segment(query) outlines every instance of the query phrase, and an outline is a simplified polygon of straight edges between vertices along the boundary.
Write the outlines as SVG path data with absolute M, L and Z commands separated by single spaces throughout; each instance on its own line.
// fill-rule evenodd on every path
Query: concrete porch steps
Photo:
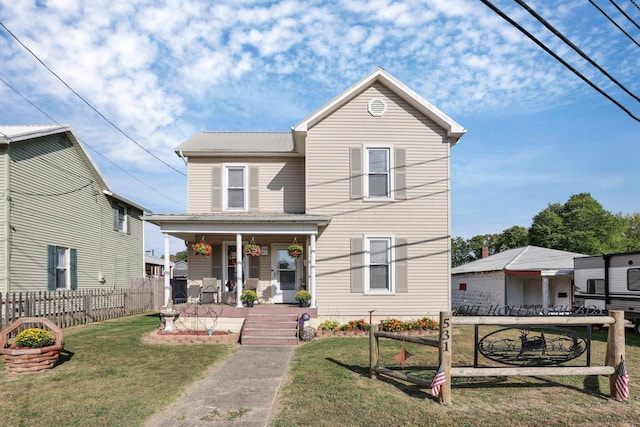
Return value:
M 246 345 L 298 345 L 298 314 L 274 313 L 248 313 L 245 320 L 240 339 L 241 344 Z

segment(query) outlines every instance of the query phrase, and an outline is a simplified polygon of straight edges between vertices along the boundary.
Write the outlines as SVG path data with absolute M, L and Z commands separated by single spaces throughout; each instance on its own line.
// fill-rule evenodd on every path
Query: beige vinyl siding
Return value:
M 9 159 L 8 155 L 9 149 L 9 145 L 0 145 L 0 195 L 3 197 L 0 197 L 0 293 L 6 293 L 8 285 L 8 242 L 9 210 L 7 196 L 9 177 L 8 178 L 9 168 Z
M 77 146 L 72 146 L 65 137 L 55 135 L 12 144 L 11 186 L 12 212 L 11 224 L 14 229 L 10 241 L 11 271 L 11 291 L 47 290 L 47 244 L 77 249 L 78 288 L 99 288 L 128 287 L 131 279 L 143 277 L 144 266 L 143 227 L 140 217 L 141 212 L 133 212 L 130 208 L 128 222 L 130 233 L 114 231 L 114 213 L 111 200 L 103 194 L 103 188 L 99 187 L 92 168 L 85 163 L 80 155 Z M 103 285 L 98 281 L 101 273 L 106 281 Z
M 319 236 L 317 243 L 317 302 L 322 314 L 335 312 L 361 317 L 371 310 L 376 310 L 377 316 L 412 316 L 434 314 L 450 308 L 449 245 L 449 182 L 448 178 L 449 146 L 446 142 L 446 132 L 422 115 L 400 98 L 380 84 L 375 84 L 309 130 L 307 138 L 307 213 L 333 216 L 330 226 Z M 350 292 L 350 237 L 391 235 L 408 239 L 408 293 L 397 293 L 393 295 L 366 295 Z M 349 152 L 351 147 L 364 147 L 369 144 L 389 144 L 392 149 L 402 148 L 406 150 L 407 176 L 407 200 L 376 202 L 350 199 Z M 387 113 L 381 117 L 373 117 L 367 110 L 367 103 L 373 98 L 383 98 L 387 103 Z
M 250 170 L 257 168 L 259 176 L 259 212 L 303 213 L 305 197 L 304 178 L 304 159 L 300 157 L 274 158 L 239 158 L 210 159 L 190 158 L 188 166 L 188 213 L 210 213 L 212 204 L 212 191 L 211 178 L 213 169 L 222 171 L 224 163 L 239 163 L 246 164 Z M 247 182 L 247 191 L 250 189 Z

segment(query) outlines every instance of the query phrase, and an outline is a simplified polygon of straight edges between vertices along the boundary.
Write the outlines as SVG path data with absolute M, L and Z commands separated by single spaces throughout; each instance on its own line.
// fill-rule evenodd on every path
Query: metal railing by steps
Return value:
M 298 345 L 298 314 L 270 313 L 250 313 L 246 316 L 242 331 L 240 342 L 244 345 Z

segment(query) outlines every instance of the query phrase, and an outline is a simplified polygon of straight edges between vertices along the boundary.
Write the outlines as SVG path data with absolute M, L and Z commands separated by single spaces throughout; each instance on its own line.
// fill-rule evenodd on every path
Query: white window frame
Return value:
M 393 172 L 394 158 L 394 151 L 392 145 L 380 144 L 368 144 L 363 147 L 363 151 L 364 187 L 364 201 L 388 201 L 393 200 L 394 176 Z M 387 185 L 388 185 L 386 197 L 374 196 L 370 196 L 369 181 L 369 154 L 370 150 L 383 150 L 381 149 L 387 150 L 388 154 Z
M 129 214 L 127 206 L 117 203 L 116 202 L 115 207 L 117 219 L 117 232 L 128 233 L 128 221 Z M 122 217 L 119 210 L 123 208 L 124 214 Z
M 67 290 L 71 288 L 71 281 L 70 272 L 71 268 L 70 263 L 70 249 L 65 247 L 56 246 L 56 258 L 55 262 L 56 276 L 56 290 Z M 58 251 L 63 249 L 64 253 L 64 267 L 61 267 L 58 262 Z M 60 270 L 64 270 L 64 286 L 60 286 L 58 278 L 58 273 Z
M 247 212 L 249 199 L 248 195 L 249 191 L 248 180 L 248 164 L 244 163 L 227 163 L 223 165 L 223 207 L 225 211 Z M 243 172 L 243 189 L 244 193 L 243 204 L 243 208 L 231 208 L 228 206 L 229 174 L 229 169 L 239 169 L 242 168 Z
M 395 294 L 395 237 L 392 235 L 383 235 L 378 234 L 374 235 L 364 235 L 364 291 L 366 295 L 390 295 Z M 370 244 L 372 240 L 387 240 L 389 243 L 388 255 L 389 259 L 389 289 L 370 288 L 370 264 L 371 246 Z

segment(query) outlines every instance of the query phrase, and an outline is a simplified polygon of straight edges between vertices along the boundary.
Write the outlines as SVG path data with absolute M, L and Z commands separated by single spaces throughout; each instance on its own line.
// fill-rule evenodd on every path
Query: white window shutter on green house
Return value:
M 350 199 L 359 199 L 363 198 L 363 173 L 362 152 L 362 148 L 350 148 Z
M 408 293 L 408 244 L 407 246 L 408 239 L 404 238 L 396 238 L 395 241 L 396 248 L 395 249 L 395 293 Z
M 351 252 L 350 256 L 351 262 L 351 266 L 350 289 L 352 293 L 364 293 L 364 242 L 363 238 L 351 238 Z
M 221 167 L 213 167 L 212 170 L 211 183 L 212 187 L 211 202 L 211 208 L 212 212 L 218 212 L 222 210 L 222 184 Z

